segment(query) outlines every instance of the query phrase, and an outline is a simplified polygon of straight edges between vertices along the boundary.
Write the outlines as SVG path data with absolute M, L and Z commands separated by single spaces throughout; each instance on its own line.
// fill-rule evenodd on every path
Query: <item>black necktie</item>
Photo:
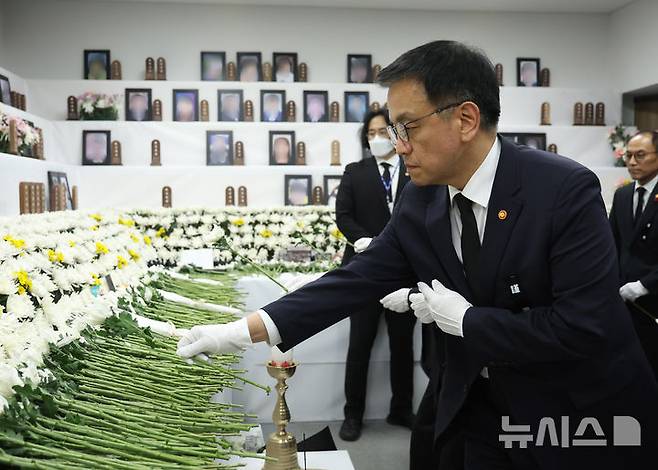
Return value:
M 391 164 L 382 161 L 381 165 L 384 169 L 383 173 L 382 178 L 386 192 L 387 199 L 388 203 L 393 202 L 391 177 L 390 170 Z
M 478 229 L 474 213 L 472 207 L 472 201 L 459 192 L 454 198 L 460 212 L 462 224 L 461 242 L 462 254 L 462 262 L 467 279 L 472 287 L 472 283 L 476 278 L 478 261 L 481 246 Z
M 635 226 L 638 223 L 642 213 L 644 204 L 644 198 L 646 190 L 644 187 L 638 187 L 636 190 L 638 196 L 638 200 L 633 220 Z

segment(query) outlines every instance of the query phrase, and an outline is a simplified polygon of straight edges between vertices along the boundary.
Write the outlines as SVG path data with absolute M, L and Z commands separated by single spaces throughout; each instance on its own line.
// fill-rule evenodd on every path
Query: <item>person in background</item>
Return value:
M 387 134 L 388 110 L 370 111 L 364 118 L 361 139 L 362 146 L 369 150 L 372 157 L 347 165 L 340 184 L 336 202 L 336 216 L 337 226 L 354 247 L 346 246 L 342 266 L 347 265 L 356 253 L 362 253 L 387 224 L 397 198 L 409 180 L 403 161 L 396 153 Z M 350 335 L 346 366 L 345 387 L 346 403 L 344 409 L 345 419 L 340 430 L 340 438 L 349 441 L 357 440 L 360 436 L 365 408 L 368 370 L 371 351 L 378 329 L 382 313 L 387 323 L 391 353 L 390 372 L 392 395 L 387 423 L 412 428 L 415 417 L 412 411 L 413 383 L 413 330 L 416 317 L 411 313 L 402 315 L 383 308 L 380 303 L 374 302 L 350 317 Z
M 292 70 L 293 69 L 292 58 L 285 56 L 277 57 L 275 77 L 277 82 L 294 82 L 295 78 L 294 74 Z
M 642 131 L 630 139 L 624 159 L 633 182 L 618 189 L 614 195 L 613 204 L 610 214 L 610 221 L 616 244 L 620 267 L 620 294 L 626 303 L 642 346 L 657 378 L 658 374 L 658 263 L 658 131 Z

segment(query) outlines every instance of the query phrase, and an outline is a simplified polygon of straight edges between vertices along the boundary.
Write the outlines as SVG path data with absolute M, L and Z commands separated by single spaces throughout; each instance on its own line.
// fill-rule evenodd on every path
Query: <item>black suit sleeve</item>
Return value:
M 359 239 L 365 237 L 373 237 L 355 220 L 355 197 L 353 187 L 352 165 L 348 165 L 342 177 L 336 199 L 336 219 L 337 225 L 340 230 L 345 236 L 349 242 L 354 243 Z
M 638 280 L 642 283 L 642 285 L 651 293 L 649 294 L 658 295 L 658 268 L 657 268 L 652 271 Z
M 607 346 L 619 320 L 616 316 L 620 309 L 609 308 L 613 303 L 622 303 L 618 293 L 619 278 L 615 248 L 596 176 L 588 170 L 580 168 L 569 175 L 561 186 L 553 208 L 546 216 L 552 218 L 551 244 L 547 247 L 552 283 L 552 305 L 534 306 L 527 311 L 516 313 L 502 308 L 472 307 L 466 311 L 463 324 L 464 342 L 468 350 L 484 364 L 529 364 L 549 361 L 578 360 L 594 356 Z

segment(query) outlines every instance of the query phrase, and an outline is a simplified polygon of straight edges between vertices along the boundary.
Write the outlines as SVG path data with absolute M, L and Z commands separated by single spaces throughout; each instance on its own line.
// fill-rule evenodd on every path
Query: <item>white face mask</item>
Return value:
M 383 157 L 391 153 L 394 148 L 390 140 L 391 139 L 386 138 L 376 135 L 373 139 L 369 140 L 369 143 L 371 154 L 376 157 Z

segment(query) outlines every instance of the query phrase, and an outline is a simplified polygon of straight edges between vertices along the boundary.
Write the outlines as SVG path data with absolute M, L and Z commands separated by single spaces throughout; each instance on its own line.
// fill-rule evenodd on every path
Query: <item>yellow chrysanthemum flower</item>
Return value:
M 140 254 L 135 251 L 131 249 L 128 249 L 128 252 L 130 256 L 134 261 L 138 261 L 140 258 Z
M 96 242 L 96 253 L 99 254 L 105 254 L 109 253 L 109 249 L 102 243 L 100 242 Z

